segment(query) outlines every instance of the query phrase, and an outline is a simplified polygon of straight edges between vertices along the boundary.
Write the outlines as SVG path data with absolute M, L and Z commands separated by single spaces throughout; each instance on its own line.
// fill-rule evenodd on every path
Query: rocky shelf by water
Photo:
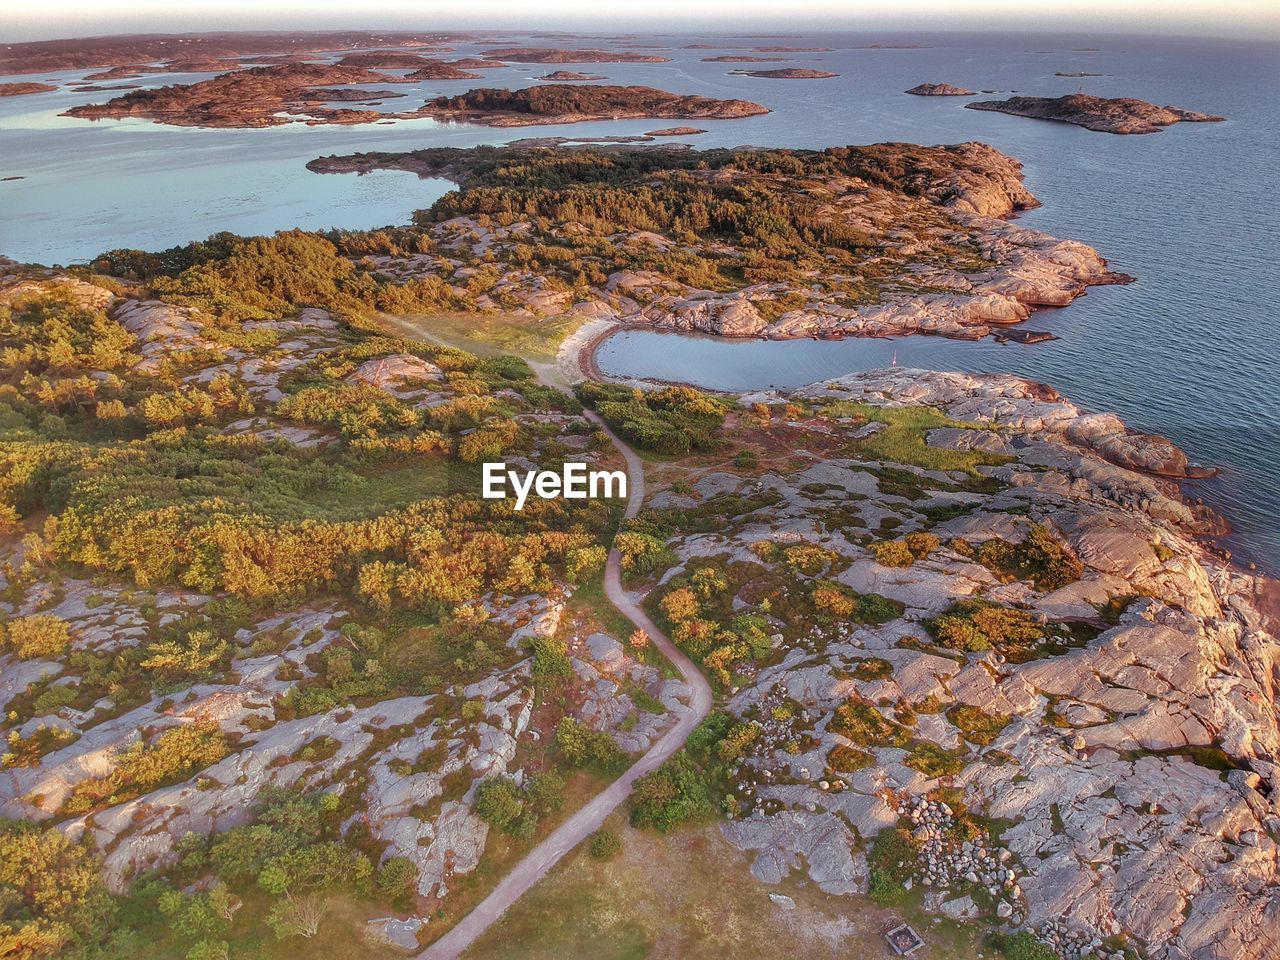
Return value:
M 1172 106 L 1159 106 L 1134 98 L 1105 98 L 1077 93 L 1055 98 L 1016 96 L 1005 100 L 972 102 L 965 105 L 967 109 L 1001 112 L 1017 116 L 1071 123 L 1094 131 L 1118 134 L 1146 134 L 1160 132 L 1162 128 L 1180 122 L 1221 122 L 1223 117 Z
M 922 83 L 905 91 L 905 93 L 920 96 L 974 96 L 976 92 L 946 83 Z

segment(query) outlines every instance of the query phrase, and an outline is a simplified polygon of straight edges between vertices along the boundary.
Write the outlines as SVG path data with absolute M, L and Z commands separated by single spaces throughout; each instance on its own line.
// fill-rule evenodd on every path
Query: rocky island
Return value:
M 222 63 L 220 69 L 228 69 L 228 60 L 244 58 L 260 62 L 290 62 L 313 54 L 343 50 L 368 51 L 384 57 L 390 48 L 423 48 L 463 36 L 455 33 L 425 33 L 405 31 L 266 31 L 224 32 L 226 33 L 125 35 L 34 41 L 4 44 L 0 52 L 0 75 L 64 71 L 96 67 L 114 67 L 133 72 L 145 66 L 158 68 L 158 72 L 172 72 L 176 63 Z
M 55 85 L 31 82 L 16 82 L 12 83 L 0 83 L 0 97 L 7 97 L 27 95 L 38 93 L 54 91 L 58 89 Z
M 905 91 L 905 93 L 920 96 L 968 96 L 975 95 L 975 91 L 969 90 L 946 83 L 922 83 Z
M 722 100 L 694 95 L 682 95 L 641 86 L 586 85 L 564 86 L 545 85 L 515 90 L 492 88 L 475 89 L 461 95 L 437 98 L 426 103 L 418 113 L 439 119 L 501 127 L 546 124 L 559 124 L 623 118 L 736 119 L 768 113 L 768 108 L 746 100 Z
M 515 47 L 485 50 L 483 55 L 488 58 L 510 62 L 553 64 L 562 63 L 654 63 L 669 62 L 670 58 L 649 54 L 630 52 L 607 51 L 595 49 L 570 49 Z
M 571 71 L 558 70 L 546 74 L 537 79 L 544 81 L 569 82 L 590 82 L 603 80 L 605 77 L 577 72 Z
M 425 65 L 404 76 L 376 72 L 359 67 L 324 64 L 294 63 L 238 70 L 192 84 L 133 91 L 103 103 L 74 106 L 62 115 L 91 120 L 141 117 L 169 125 L 216 127 L 264 127 L 296 122 L 350 124 L 397 118 L 428 117 L 500 127 L 565 123 L 624 118 L 693 119 L 735 119 L 767 113 L 768 108 L 745 100 L 721 100 L 693 95 L 682 95 L 640 86 L 581 85 L 571 87 L 546 85 L 517 90 L 477 88 L 460 95 L 434 98 L 415 111 L 388 113 L 326 106 L 331 101 L 367 102 L 398 95 L 391 91 L 344 90 L 325 86 L 331 84 L 405 83 L 423 79 L 473 79 L 478 77 L 441 61 L 418 60 Z
M 1001 112 L 1017 116 L 1071 123 L 1091 130 L 1116 134 L 1146 134 L 1160 132 L 1162 128 L 1180 122 L 1222 122 L 1224 117 L 1168 106 L 1162 107 L 1134 98 L 1104 98 L 1077 93 L 1054 98 L 1016 96 L 1005 100 L 972 102 L 965 105 L 967 109 Z
M 480 79 L 482 75 L 462 69 L 455 64 L 451 64 L 443 61 L 432 61 L 424 63 L 417 69 L 406 75 L 409 80 L 457 80 Z
M 100 104 L 78 105 L 62 115 L 91 120 L 140 117 L 169 125 L 215 127 L 257 127 L 281 125 L 294 121 L 292 115 L 302 115 L 312 120 L 334 123 L 364 122 L 383 116 L 376 112 L 326 108 L 323 103 L 333 91 L 317 91 L 325 84 L 389 83 L 404 82 L 402 78 L 357 67 L 298 63 L 243 69 L 192 84 L 133 91 Z M 360 99 L 369 99 L 377 95 L 360 91 Z
M 565 154 L 526 149 L 464 151 L 443 149 L 319 158 L 308 165 L 316 173 L 349 173 L 389 167 L 456 181 L 462 190 L 437 208 L 433 233 L 462 250 L 483 249 L 504 274 L 500 285 L 515 302 L 530 296 L 543 303 L 543 285 L 519 267 L 533 221 L 543 224 L 538 241 L 571 251 L 560 267 L 543 267 L 576 290 L 575 302 L 558 297 L 558 308 L 578 317 L 730 336 L 773 338 L 901 335 L 919 333 L 976 339 L 1027 319 L 1037 307 L 1066 305 L 1092 285 L 1127 282 L 1088 246 L 1017 226 L 1007 218 L 1039 204 L 1023 184 L 1020 163 L 988 146 L 972 142 L 947 148 L 892 144 L 821 151 L 761 150 L 580 149 L 572 151 L 576 171 L 573 191 L 536 187 L 544 164 L 550 176 Z M 395 267 L 398 274 L 436 273 L 436 260 L 412 260 Z M 523 182 L 503 175 L 502 159 L 518 159 Z M 778 232 L 751 225 L 767 211 Z M 620 188 L 632 199 L 621 207 L 611 200 Z M 555 88 L 575 94 L 588 88 Z
M 839 77 L 837 73 L 809 68 L 783 68 L 779 69 L 755 70 L 742 69 L 730 71 L 731 74 L 772 79 L 822 79 Z

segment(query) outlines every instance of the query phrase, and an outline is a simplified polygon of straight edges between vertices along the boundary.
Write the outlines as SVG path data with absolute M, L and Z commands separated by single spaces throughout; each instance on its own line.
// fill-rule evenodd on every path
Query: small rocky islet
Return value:
M 833 72 L 810 68 L 782 68 L 774 69 L 753 70 L 743 69 L 730 71 L 731 74 L 748 76 L 757 78 L 797 80 L 802 79 L 828 79 L 840 76 Z
M 14 82 L 12 83 L 0 83 L 0 97 L 10 97 L 27 95 L 58 90 L 57 86 L 49 84 L 32 82 Z
M 1223 122 L 1225 117 L 1169 106 L 1158 106 L 1136 98 L 1104 98 L 1081 93 L 1075 93 L 1056 98 L 1018 96 L 998 101 L 980 101 L 965 104 L 966 109 L 1001 112 L 1017 116 L 1071 123 L 1094 131 L 1125 135 L 1158 133 L 1165 127 L 1181 122 Z
M 975 95 L 975 91 L 968 90 L 948 83 L 922 83 L 905 91 L 905 93 L 918 96 L 970 96 Z

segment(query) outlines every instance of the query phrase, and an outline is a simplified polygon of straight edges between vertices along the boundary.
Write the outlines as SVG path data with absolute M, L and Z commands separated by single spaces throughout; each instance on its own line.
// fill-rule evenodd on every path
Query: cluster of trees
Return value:
M 185 780 L 195 772 L 206 768 L 224 758 L 230 751 L 229 741 L 214 722 L 200 722 L 171 728 L 149 743 L 142 739 L 116 756 L 114 769 L 108 776 L 80 781 L 63 807 L 63 814 L 78 815 L 118 804 L 164 785 Z
M 565 805 L 564 780 L 553 772 L 548 771 L 528 778 L 522 786 L 509 776 L 489 776 L 477 786 L 474 797 L 474 812 L 488 824 L 516 838 L 527 840 L 535 836 L 540 818 L 553 814 Z
M 733 609 L 732 601 L 736 593 L 736 584 L 720 567 L 707 565 L 670 579 L 656 604 L 656 612 L 669 629 L 674 640 L 705 668 L 714 680 L 723 687 L 732 686 L 732 668 L 737 664 L 750 661 L 766 655 L 772 650 L 771 627 L 763 612 L 746 610 L 738 612 Z
M 736 812 L 736 802 L 726 791 L 728 772 L 759 733 L 755 724 L 737 722 L 727 713 L 716 711 L 703 720 L 687 739 L 685 746 L 659 769 L 638 779 L 631 798 L 631 823 L 639 827 L 650 827 L 666 832 L 685 824 L 713 818 L 720 812 Z
M 401 901 L 416 883 L 416 868 L 404 858 L 387 858 L 380 868 L 341 827 L 352 811 L 339 795 L 270 787 L 259 793 L 251 822 L 210 838 L 188 833 L 177 842 L 177 863 L 162 873 L 143 874 L 124 895 L 110 895 L 102 883 L 100 859 L 87 839 L 74 842 L 59 830 L 19 821 L 0 821 L 0 955 L 18 960 L 50 960 L 54 957 L 111 960 L 147 955 L 185 956 L 191 960 L 225 960 L 239 931 L 262 922 L 280 938 L 312 938 L 320 931 L 331 894 Z M 255 907 L 244 909 L 252 891 Z
M 604 384 L 587 381 L 577 387 L 577 396 L 586 405 L 595 409 L 617 433 L 634 446 L 659 453 L 677 455 L 716 449 L 721 443 L 720 432 L 729 410 L 727 402 L 690 387 L 670 387 L 648 392 L 612 384 Z
M 340 250 L 335 241 L 316 233 L 293 229 L 267 237 L 241 237 L 226 233 L 156 254 L 132 250 L 114 250 L 103 254 L 92 264 L 99 272 L 145 280 L 159 297 L 170 302 L 196 307 L 216 325 L 211 333 L 235 339 L 234 325 L 245 320 L 268 320 L 290 315 L 299 307 L 320 307 L 344 317 L 362 318 L 375 311 L 407 312 L 470 309 L 475 305 L 437 277 L 428 276 L 401 283 L 391 282 Z
M 1030 611 L 1002 606 L 992 601 L 979 598 L 955 602 L 948 611 L 929 622 L 930 629 L 940 643 L 951 648 L 971 652 L 993 649 L 1008 653 L 1016 653 L 1041 640 L 1046 634 L 1045 628 Z
M 981 563 L 1006 582 L 1017 580 L 1030 580 L 1039 590 L 1052 591 L 1079 580 L 1084 570 L 1082 562 L 1067 549 L 1044 524 L 1034 523 L 1028 527 L 1026 535 L 1021 542 L 1014 544 L 1000 538 L 988 539 L 975 547 L 962 540 L 954 540 L 949 544 L 954 550 Z

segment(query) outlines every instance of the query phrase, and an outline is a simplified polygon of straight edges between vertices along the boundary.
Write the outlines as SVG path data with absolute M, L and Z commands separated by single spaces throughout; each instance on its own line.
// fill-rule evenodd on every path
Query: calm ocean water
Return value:
M 932 143 L 984 140 L 1022 159 L 1030 188 L 1045 204 L 1020 218 L 1023 224 L 1090 243 L 1138 283 L 1095 290 L 1066 309 L 1038 314 L 1030 325 L 1055 331 L 1059 340 L 1030 347 L 932 340 L 744 343 L 631 332 L 608 342 L 599 363 L 610 372 L 685 380 L 727 389 L 793 385 L 889 362 L 974 371 L 1010 371 L 1048 382 L 1084 406 L 1117 411 L 1138 428 L 1169 434 L 1199 460 L 1223 470 L 1200 491 L 1233 519 L 1235 553 L 1275 571 L 1280 565 L 1280 275 L 1277 261 L 1280 119 L 1280 46 L 1259 43 L 1096 36 L 930 35 L 917 33 L 745 39 L 675 35 L 649 38 L 672 63 L 591 65 L 612 82 L 648 84 L 682 92 L 750 98 L 774 109 L 767 117 L 706 123 L 698 146 L 760 145 L 808 147 L 893 140 Z M 302 165 L 317 155 L 364 150 L 497 143 L 525 135 L 599 136 L 642 133 L 661 122 L 626 121 L 505 131 L 420 120 L 382 125 L 219 131 L 166 128 L 140 121 L 89 123 L 55 116 L 69 105 L 111 95 L 60 92 L 0 100 L 0 175 L 25 178 L 0 184 L 0 253 L 22 260 L 70 263 L 117 245 L 157 249 L 226 229 L 248 234 L 290 227 L 366 227 L 403 222 L 450 187 L 394 171 L 361 177 L 312 175 Z M 1225 124 L 1179 125 L 1152 136 L 1125 137 L 963 108 L 964 99 L 906 97 L 901 91 L 922 81 L 946 82 L 981 90 L 1055 96 L 1079 89 L 1105 96 L 1130 96 L 1227 115 Z M 833 80 L 779 81 L 727 75 L 733 64 L 699 62 L 722 51 L 681 49 L 698 41 L 745 49 L 759 43 L 834 47 L 833 51 L 795 54 L 788 65 L 819 67 L 842 74 Z M 531 64 L 486 72 L 486 81 L 435 82 L 396 87 L 410 96 L 386 102 L 386 110 L 410 109 L 423 98 L 482 85 L 522 87 L 549 68 Z M 853 49 L 874 43 L 924 43 L 928 49 Z M 171 75 L 135 81 L 153 85 L 196 78 Z M 1101 73 L 1101 77 L 1061 78 L 1056 71 Z M 23 77 L 67 82 L 80 74 Z

